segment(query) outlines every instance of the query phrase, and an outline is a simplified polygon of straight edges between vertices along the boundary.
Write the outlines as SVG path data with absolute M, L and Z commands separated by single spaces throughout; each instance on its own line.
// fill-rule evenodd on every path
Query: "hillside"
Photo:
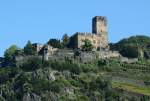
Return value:
M 111 50 L 115 50 L 120 52 L 123 56 L 134 58 L 136 58 L 142 55 L 144 56 L 142 57 L 149 58 L 150 58 L 150 37 L 146 36 L 142 36 L 143 35 L 139 36 L 132 36 L 128 38 L 123 39 L 118 42 L 114 44 L 111 44 L 110 46 Z
M 144 57 L 138 57 L 138 61 L 133 63 L 122 62 L 120 58 L 116 58 L 102 59 L 97 58 L 95 61 L 86 62 L 86 63 L 79 61 L 78 57 L 77 55 L 77 60 L 70 58 L 66 58 L 62 60 L 44 60 L 35 54 L 34 49 L 32 49 L 32 45 L 29 41 L 23 50 L 18 51 L 18 47 L 14 45 L 5 51 L 5 56 L 2 62 L 4 62 L 5 66 L 0 68 L 0 101 L 150 101 L 150 59 L 146 57 L 145 52 L 149 52 L 149 46 L 150 38 L 145 36 L 135 36 L 127 39 L 124 39 L 115 44 L 111 45 L 111 50 L 116 50 L 120 52 L 124 49 L 129 50 L 123 47 L 130 46 L 132 49 L 133 45 L 135 50 L 129 51 L 134 53 L 138 50 L 144 54 Z M 16 65 L 16 61 L 13 60 L 15 54 L 17 56 L 19 55 L 28 57 L 25 61 L 21 61 L 19 65 Z M 61 52 L 65 52 L 66 48 L 61 50 Z M 130 56 L 130 53 L 126 53 Z M 57 44 L 59 42 L 56 40 Z M 7 63 L 10 65 L 6 65 Z M 25 52 L 22 51 L 25 50 Z
M 148 82 L 147 85 L 144 83 L 150 81 L 150 73 L 149 75 L 150 69 L 150 63 L 144 64 L 139 63 L 137 64 L 133 64 L 121 63 L 118 59 L 104 60 L 99 60 L 92 63 L 87 64 L 79 63 L 73 63 L 67 60 L 65 62 L 51 61 L 44 61 L 44 63 L 39 59 L 34 57 L 30 59 L 21 66 L 19 67 L 6 67 L 0 69 L 0 87 L 1 93 L 0 97 L 1 101 L 69 101 L 99 101 L 103 100 L 108 101 L 122 101 L 123 99 L 127 101 L 133 101 L 134 98 L 137 101 L 148 101 L 150 94 L 150 89 Z M 146 98 L 148 100 L 142 100 Z

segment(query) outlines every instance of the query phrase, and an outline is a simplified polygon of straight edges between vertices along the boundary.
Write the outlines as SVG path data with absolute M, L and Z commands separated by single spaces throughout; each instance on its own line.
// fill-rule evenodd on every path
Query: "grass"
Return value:
M 113 88 L 121 89 L 126 91 L 135 93 L 140 94 L 141 94 L 145 95 L 150 96 L 150 88 L 148 87 L 142 87 L 131 84 L 125 83 L 120 82 L 112 81 L 112 84 Z

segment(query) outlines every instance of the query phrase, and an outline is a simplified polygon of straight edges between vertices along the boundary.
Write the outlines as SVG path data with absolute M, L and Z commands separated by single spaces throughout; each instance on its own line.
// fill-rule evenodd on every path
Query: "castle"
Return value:
M 120 57 L 120 54 L 118 52 L 109 50 L 108 39 L 107 22 L 107 21 L 106 17 L 102 16 L 95 16 L 92 20 L 92 32 L 90 33 L 82 33 L 78 32 L 71 36 L 69 40 L 70 43 L 71 41 L 70 49 L 61 49 L 55 48 L 51 46 L 48 44 L 36 44 L 38 43 L 33 44 L 34 48 L 36 51 L 38 56 L 46 60 L 63 60 L 67 57 L 70 58 L 74 58 L 76 52 L 79 48 L 80 53 L 79 57 L 82 62 L 89 62 L 93 61 L 98 58 L 107 58 L 116 57 Z M 90 40 L 93 46 L 93 51 L 87 51 L 89 52 L 81 51 L 80 51 L 84 42 L 85 38 L 86 39 Z M 26 58 L 24 57 L 18 57 L 17 56 L 16 61 L 19 61 Z
M 93 49 L 98 50 L 107 50 L 109 49 L 108 40 L 107 22 L 107 21 L 106 17 L 102 16 L 95 16 L 92 20 L 92 33 L 82 33 L 78 32 L 72 36 L 70 38 L 70 42 L 73 43 L 70 48 L 76 49 L 78 49 L 76 48 L 81 49 L 81 47 L 84 43 L 83 41 L 86 39 L 90 40 L 93 46 Z M 40 53 L 50 55 L 56 52 L 54 51 L 57 51 L 57 49 L 52 47 L 48 45 L 37 44 L 33 44 L 33 45 L 35 48 L 38 54 Z
M 95 49 L 99 50 L 102 49 L 104 50 L 109 48 L 108 43 L 108 36 L 107 25 L 107 21 L 106 17 L 102 16 L 95 16 L 92 20 L 92 33 L 82 33 L 78 32 L 71 37 L 71 38 L 74 42 L 75 43 L 71 46 L 75 49 L 76 48 L 80 48 L 81 50 L 81 46 L 85 43 L 82 41 L 86 39 L 90 40 L 94 48 Z

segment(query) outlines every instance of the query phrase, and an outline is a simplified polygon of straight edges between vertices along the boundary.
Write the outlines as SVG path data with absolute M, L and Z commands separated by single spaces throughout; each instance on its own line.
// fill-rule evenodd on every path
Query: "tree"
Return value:
M 145 57 L 143 58 L 147 58 L 148 54 L 144 51 L 148 49 L 149 49 L 150 37 L 146 36 L 139 35 L 137 36 L 131 36 L 131 37 L 120 40 L 119 42 L 114 44 L 110 44 L 110 49 L 112 50 L 119 51 L 121 55 L 125 56 L 126 57 L 137 58 L 137 57 L 141 58 Z M 144 53 L 142 53 L 143 51 Z M 144 54 L 144 56 L 142 55 Z
M 90 40 L 86 39 L 82 41 L 85 43 L 81 46 L 83 51 L 92 51 L 93 47 L 93 46 Z
M 62 38 L 62 43 L 63 47 L 68 47 L 69 40 L 69 36 L 66 34 L 64 34 Z
M 48 45 L 50 45 L 55 48 L 62 48 L 62 46 L 60 40 L 55 39 L 51 39 L 48 41 Z
M 14 59 L 17 49 L 18 50 L 20 49 L 15 45 L 13 45 L 11 46 L 7 49 L 6 50 L 4 53 L 4 63 L 7 64 L 13 64 L 15 62 Z
M 112 44 L 111 43 L 110 47 L 112 50 L 116 50 L 119 51 L 120 50 L 125 46 L 131 45 L 136 47 L 144 49 L 144 48 L 148 48 L 149 46 L 150 41 L 150 37 L 146 36 L 131 36 L 131 37 L 120 40 L 118 43 Z
M 21 68 L 25 71 L 34 71 L 35 70 L 43 67 L 42 61 L 43 60 L 37 57 L 32 57 L 30 58 L 25 62 L 22 64 Z
M 144 56 L 146 59 L 150 59 L 150 50 L 145 50 L 144 52 Z
M 140 51 L 137 47 L 130 45 L 126 45 L 128 46 L 124 46 L 120 51 L 121 55 L 123 55 L 125 57 L 134 58 L 138 58 L 140 55 Z
M 34 55 L 36 53 L 32 44 L 29 40 L 24 48 L 24 54 L 29 55 Z
M 77 40 L 78 38 L 78 33 L 76 33 L 76 34 L 70 37 L 69 40 L 68 44 L 68 48 L 76 49 L 78 44 Z

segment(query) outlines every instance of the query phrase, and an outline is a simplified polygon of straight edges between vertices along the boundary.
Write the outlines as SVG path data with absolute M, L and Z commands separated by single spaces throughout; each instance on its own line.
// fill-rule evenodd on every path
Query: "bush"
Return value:
M 145 52 L 144 50 L 144 56 L 146 59 L 150 59 L 150 50 L 146 50 Z
M 7 81 L 11 78 L 15 77 L 16 74 L 17 76 L 17 74 L 19 71 L 20 70 L 16 67 L 6 67 L 8 68 L 4 67 L 6 68 L 0 68 L 0 83 L 3 83 Z
M 69 71 L 76 74 L 79 74 L 82 70 L 79 65 L 68 62 L 60 62 L 54 61 L 56 62 L 52 62 L 51 65 L 52 68 L 57 70 L 60 71 L 68 70 Z
M 21 68 L 25 71 L 33 71 L 37 69 L 42 68 L 42 60 L 36 57 L 32 57 L 30 58 L 25 62 L 22 64 Z
M 69 81 L 71 84 L 72 85 L 76 87 L 81 87 L 82 85 L 82 83 L 78 80 L 70 79 Z
M 0 83 L 1 83 L 5 82 L 9 80 L 9 73 L 4 71 L 2 72 L 1 70 L 0 75 Z
M 24 48 L 24 54 L 27 55 L 35 55 L 36 53 L 36 52 L 31 42 L 29 40 Z
M 107 65 L 107 61 L 105 60 L 100 60 L 99 59 L 98 64 L 99 67 Z
M 139 49 L 137 47 L 131 46 L 125 46 L 121 49 L 123 50 L 120 50 L 121 55 L 123 55 L 125 57 L 134 58 L 138 58 L 139 56 Z
M 49 81 L 41 79 L 35 78 L 37 79 L 32 80 L 31 82 L 33 89 L 33 90 L 35 93 L 39 93 L 46 90 L 50 90 L 52 88 L 50 87 L 51 83 Z
M 50 91 L 57 93 L 59 93 L 60 92 L 63 87 L 64 89 L 64 84 L 63 83 L 58 81 L 55 81 L 51 83 L 50 86 Z

